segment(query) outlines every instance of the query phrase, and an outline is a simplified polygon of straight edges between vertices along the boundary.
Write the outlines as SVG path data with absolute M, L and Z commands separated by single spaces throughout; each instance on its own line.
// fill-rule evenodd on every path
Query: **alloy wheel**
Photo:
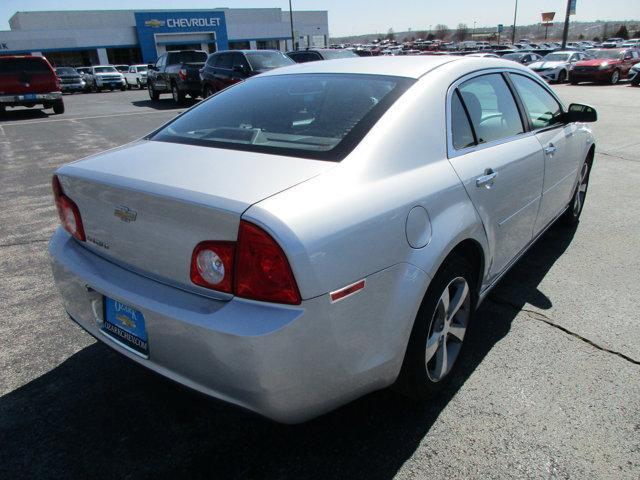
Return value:
M 611 76 L 611 84 L 615 84 L 618 83 L 619 77 L 619 71 L 615 69 Z
M 574 198 L 573 205 L 573 212 L 574 216 L 578 216 L 580 213 L 583 206 L 585 200 L 588 183 L 588 165 L 585 161 L 581 170 L 579 183 L 578 184 Z
M 462 277 L 455 277 L 446 287 L 440 297 L 430 325 L 425 356 L 427 376 L 434 382 L 440 381 L 451 371 L 460 352 L 466 332 L 470 316 L 471 297 L 468 282 Z
M 177 86 L 174 85 L 172 88 L 172 95 L 174 102 L 178 103 L 180 101 L 179 94 Z

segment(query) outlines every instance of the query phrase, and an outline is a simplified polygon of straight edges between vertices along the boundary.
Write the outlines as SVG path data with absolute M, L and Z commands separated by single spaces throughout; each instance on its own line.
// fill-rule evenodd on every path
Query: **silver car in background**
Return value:
M 212 96 L 139 141 L 60 167 L 52 181 L 61 223 L 49 245 L 55 280 L 68 315 L 88 332 L 127 357 L 186 386 L 282 422 L 293 423 L 308 420 L 374 390 L 394 385 L 412 397 L 427 399 L 442 390 L 455 371 L 476 307 L 502 276 L 555 220 L 577 223 L 583 206 L 594 155 L 594 138 L 583 122 L 596 120 L 595 110 L 585 105 L 564 106 L 544 82 L 525 67 L 501 59 L 440 56 L 386 57 L 303 63 L 256 76 Z
M 536 73 L 546 80 L 558 83 L 563 83 L 568 80 L 569 72 L 578 61 L 585 60 L 591 57 L 586 53 L 575 51 L 557 51 L 545 55 L 541 60 L 527 65 Z

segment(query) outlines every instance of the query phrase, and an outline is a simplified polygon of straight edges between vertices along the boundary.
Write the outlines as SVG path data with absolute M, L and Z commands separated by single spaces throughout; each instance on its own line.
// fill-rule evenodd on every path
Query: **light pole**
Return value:
M 571 0 L 567 0 L 566 14 L 565 18 L 563 31 L 562 46 L 563 51 L 566 47 L 566 45 L 568 37 L 568 33 L 570 16 L 571 8 Z
M 294 35 L 293 19 L 292 10 L 292 4 L 291 0 L 289 0 L 290 14 L 290 20 L 291 34 L 292 46 L 292 50 L 296 50 Z
M 476 38 L 475 37 L 476 21 L 474 21 L 473 24 L 472 35 L 472 39 Z
M 515 1 L 514 18 L 512 30 L 512 44 L 515 43 L 516 23 L 517 14 L 518 0 Z

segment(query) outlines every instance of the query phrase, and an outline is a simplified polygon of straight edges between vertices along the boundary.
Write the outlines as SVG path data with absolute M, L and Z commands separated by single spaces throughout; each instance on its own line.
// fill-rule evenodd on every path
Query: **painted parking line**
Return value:
M 40 120 L 6 123 L 0 123 L 0 127 L 22 126 L 26 125 L 47 123 L 62 122 L 84 120 L 107 118 L 126 116 L 160 114 L 173 114 L 177 115 L 183 112 L 185 110 L 162 110 L 158 111 L 135 112 L 101 115 L 80 117 L 53 119 Z

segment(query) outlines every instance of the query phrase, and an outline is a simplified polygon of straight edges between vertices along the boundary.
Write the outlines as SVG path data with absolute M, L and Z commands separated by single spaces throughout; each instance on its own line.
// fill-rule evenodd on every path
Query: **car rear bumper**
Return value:
M 0 95 L 0 104 L 4 105 L 15 106 L 38 104 L 52 102 L 62 98 L 62 92 L 56 92 L 41 93 L 29 94 Z
M 82 82 L 84 83 L 65 84 L 61 84 L 61 88 L 62 92 L 77 91 L 81 91 L 85 89 L 86 87 L 86 83 Z
M 72 319 L 97 338 L 122 354 L 150 369 L 186 386 L 284 423 L 296 423 L 310 419 L 362 395 L 394 383 L 399 372 L 417 308 L 428 283 L 426 273 L 408 264 L 400 264 L 367 277 L 366 289 L 333 304 L 327 294 L 303 301 L 300 306 L 284 306 L 235 298 L 229 301 L 220 301 L 177 289 L 128 271 L 94 254 L 58 228 L 49 245 L 55 283 L 60 291 L 64 307 Z M 100 328 L 101 305 L 105 295 L 143 312 L 148 336 L 149 354 L 147 358 L 115 341 Z

